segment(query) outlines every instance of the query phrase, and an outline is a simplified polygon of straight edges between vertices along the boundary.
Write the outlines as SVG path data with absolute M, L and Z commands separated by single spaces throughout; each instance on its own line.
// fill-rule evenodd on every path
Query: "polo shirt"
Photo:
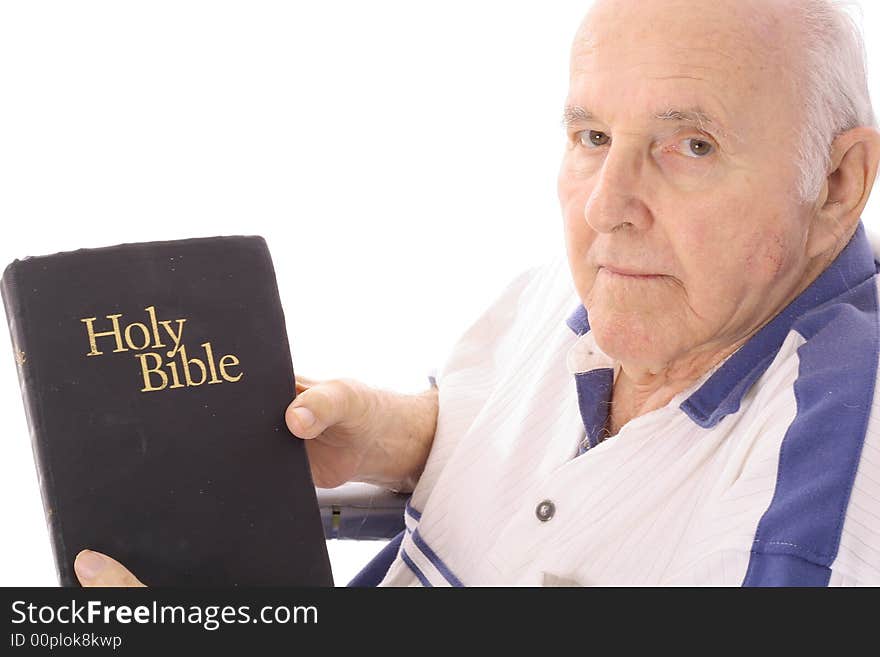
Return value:
M 862 224 L 838 258 L 801 294 L 732 355 L 663 407 L 631 420 L 612 438 L 601 441 L 616 365 L 596 344 L 563 256 L 519 274 L 457 341 L 438 373 L 439 407 L 436 433 L 427 464 L 405 510 L 406 529 L 382 586 L 602 585 L 880 585 L 880 409 L 876 389 L 880 327 L 878 320 L 878 264 Z

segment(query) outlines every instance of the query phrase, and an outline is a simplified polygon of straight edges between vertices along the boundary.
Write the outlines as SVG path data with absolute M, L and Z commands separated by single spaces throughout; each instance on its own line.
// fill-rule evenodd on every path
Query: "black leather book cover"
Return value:
M 260 236 L 233 236 L 121 245 L 16 260 L 6 268 L 0 286 L 10 329 L 42 496 L 61 585 L 79 586 L 73 570 L 74 557 L 83 547 L 105 552 L 127 566 L 147 585 L 220 586 L 332 585 L 330 565 L 304 445 L 287 430 L 283 414 L 296 392 L 284 317 L 268 247 Z

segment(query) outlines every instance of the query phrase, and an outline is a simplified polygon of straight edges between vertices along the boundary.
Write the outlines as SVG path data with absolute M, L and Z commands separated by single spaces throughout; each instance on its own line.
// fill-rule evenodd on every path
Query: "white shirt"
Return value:
M 382 585 L 827 585 L 880 584 L 880 409 L 876 389 L 880 335 L 877 265 L 862 226 L 841 255 L 806 291 L 727 360 L 665 406 L 630 421 L 611 440 L 597 440 L 609 402 L 615 364 L 596 346 L 564 257 L 519 275 L 460 339 L 439 373 L 438 428 L 426 467 L 406 509 L 407 531 Z

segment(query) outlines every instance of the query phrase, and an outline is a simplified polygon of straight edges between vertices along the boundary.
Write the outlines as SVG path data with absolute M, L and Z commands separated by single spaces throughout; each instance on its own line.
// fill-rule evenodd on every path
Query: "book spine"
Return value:
M 63 541 L 63 536 L 58 526 L 57 501 L 55 497 L 51 466 L 43 453 L 42 444 L 43 428 L 40 393 L 40 389 L 36 380 L 36 369 L 29 359 L 28 328 L 24 298 L 19 288 L 17 263 L 12 263 L 6 270 L 0 282 L 0 291 L 8 323 L 18 378 L 24 406 L 38 482 L 55 563 L 57 581 L 62 582 L 61 560 L 68 558 Z

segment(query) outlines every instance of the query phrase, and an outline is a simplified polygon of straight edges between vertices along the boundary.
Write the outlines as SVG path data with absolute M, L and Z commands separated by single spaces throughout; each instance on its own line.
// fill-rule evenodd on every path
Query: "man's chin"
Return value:
M 660 367 L 669 362 L 669 355 L 672 350 L 663 338 L 662 324 L 647 318 L 629 315 L 621 317 L 609 317 L 610 322 L 599 319 L 594 322 L 590 316 L 591 331 L 600 349 L 614 361 L 646 368 Z

